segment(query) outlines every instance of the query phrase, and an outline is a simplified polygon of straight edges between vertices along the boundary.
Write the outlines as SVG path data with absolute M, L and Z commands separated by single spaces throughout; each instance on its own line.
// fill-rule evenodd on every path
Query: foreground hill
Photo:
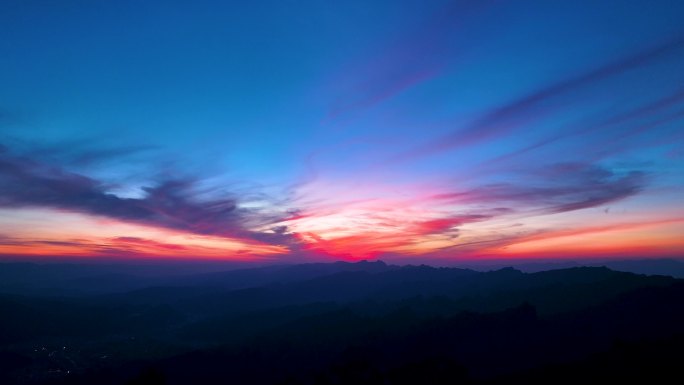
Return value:
M 483 273 L 466 269 L 387 265 L 381 262 L 363 262 L 285 266 L 181 276 L 177 281 L 152 280 L 155 286 L 117 293 L 68 295 L 17 294 L 16 290 L 0 295 L 0 379 L 4 383 L 160 383 L 238 383 L 242 384 L 315 383 L 416 383 L 418 378 L 432 379 L 421 383 L 438 383 L 442 376 L 460 382 L 547 381 L 557 368 L 597 369 L 595 362 L 606 360 L 615 364 L 613 355 L 636 349 L 636 356 L 662 345 L 677 351 L 672 342 L 684 335 L 684 283 L 672 277 L 641 275 L 614 271 L 604 267 L 582 267 L 527 273 L 508 268 Z

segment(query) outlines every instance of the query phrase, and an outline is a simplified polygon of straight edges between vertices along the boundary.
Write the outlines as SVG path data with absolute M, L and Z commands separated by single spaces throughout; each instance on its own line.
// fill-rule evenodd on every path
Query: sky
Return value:
M 469 261 L 482 259 L 684 257 L 684 23 L 684 1 L 445 1 L 440 0 L 256 1 L 3 0 L 0 7 L 0 255 L 13 258 L 160 259 L 277 262 L 382 259 L 392 261 Z

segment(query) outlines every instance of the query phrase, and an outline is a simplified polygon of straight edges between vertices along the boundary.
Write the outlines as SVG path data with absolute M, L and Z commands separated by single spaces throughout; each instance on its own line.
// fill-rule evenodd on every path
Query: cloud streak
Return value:
M 354 72 L 351 89 L 341 94 L 330 110 L 328 119 L 334 119 L 354 112 L 366 110 L 408 89 L 437 76 L 458 57 L 463 55 L 466 47 L 463 31 L 470 22 L 495 2 L 490 0 L 474 2 L 460 1 L 451 1 L 432 15 L 410 34 L 405 34 L 387 49 L 382 48 L 378 54 L 374 55 Z M 458 47 L 458 53 L 453 56 L 454 47 Z
M 498 108 L 493 109 L 466 126 L 438 139 L 399 155 L 397 159 L 410 159 L 473 145 L 505 135 L 509 134 L 519 128 L 537 121 L 566 106 L 561 102 L 561 98 L 586 87 L 595 85 L 602 81 L 624 73 L 628 71 L 646 66 L 668 54 L 680 51 L 684 48 L 684 38 L 679 38 L 659 45 L 631 56 L 618 60 L 571 78 L 550 85 L 539 89 Z

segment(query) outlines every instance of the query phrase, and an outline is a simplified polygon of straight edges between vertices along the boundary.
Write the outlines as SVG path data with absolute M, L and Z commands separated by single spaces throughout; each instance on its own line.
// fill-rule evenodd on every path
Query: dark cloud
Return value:
M 434 198 L 450 201 L 471 203 L 502 204 L 509 203 L 534 208 L 538 208 L 544 212 L 553 213 L 558 213 L 605 205 L 637 194 L 645 187 L 646 181 L 645 173 L 638 171 L 631 171 L 624 173 L 618 173 L 601 167 L 583 164 L 571 163 L 573 164 L 560 164 L 545 168 L 526 179 L 532 179 L 526 185 L 508 184 L 504 183 L 484 186 L 466 191 L 438 195 Z
M 109 193 L 106 185 L 94 179 L 66 171 L 60 167 L 47 165 L 25 158 L 13 156 L 6 150 L 0 153 L 0 206 L 5 207 L 38 206 L 55 208 L 127 221 L 202 234 L 241 238 L 276 244 L 285 244 L 293 240 L 285 229 L 279 228 L 272 232 L 256 232 L 249 229 L 255 223 L 261 225 L 278 222 L 281 218 L 277 214 L 261 212 L 238 207 L 238 197 L 227 196 L 223 198 L 201 199 L 197 195 L 196 180 L 163 180 L 151 187 L 144 188 L 145 196 L 140 198 L 125 198 Z
M 75 246 L 80 247 L 84 246 L 85 243 L 80 241 L 65 241 L 45 240 L 37 240 L 33 241 L 30 241 L 31 244 L 46 245 L 57 246 L 64 246 L 71 247 Z M 26 241 L 24 244 L 27 243 Z

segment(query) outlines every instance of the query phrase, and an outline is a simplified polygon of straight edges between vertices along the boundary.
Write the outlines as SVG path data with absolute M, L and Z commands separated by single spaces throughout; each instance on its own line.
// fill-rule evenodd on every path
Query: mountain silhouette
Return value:
M 396 266 L 378 262 L 340 263 L 279 266 L 151 278 L 150 286 L 118 291 L 132 281 L 125 273 L 113 293 L 111 280 L 89 291 L 57 291 L 53 296 L 33 289 L 20 294 L 17 287 L 0 295 L 0 355 L 3 359 L 1 381 L 8 384 L 153 384 L 218 383 L 269 384 L 544 383 L 559 380 L 565 370 L 608 375 L 599 363 L 615 366 L 639 357 L 662 372 L 673 370 L 676 360 L 653 361 L 647 353 L 663 346 L 674 357 L 683 357 L 676 344 L 684 334 L 684 282 L 672 277 L 621 272 L 604 267 L 578 267 L 528 273 L 510 267 L 491 271 L 425 266 Z M 63 269 L 47 269 L 36 283 L 56 282 Z

